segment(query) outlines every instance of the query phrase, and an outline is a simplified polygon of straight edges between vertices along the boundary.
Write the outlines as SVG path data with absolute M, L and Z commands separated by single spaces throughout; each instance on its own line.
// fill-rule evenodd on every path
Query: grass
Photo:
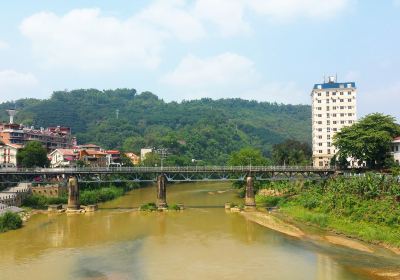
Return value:
M 282 213 L 293 218 L 298 221 L 308 223 L 321 228 L 331 230 L 372 243 L 383 243 L 394 246 L 400 247 L 400 227 L 395 227 L 375 224 L 363 221 L 355 221 L 348 218 L 327 213 L 321 213 L 315 210 L 310 210 L 298 205 L 286 204 L 281 207 Z

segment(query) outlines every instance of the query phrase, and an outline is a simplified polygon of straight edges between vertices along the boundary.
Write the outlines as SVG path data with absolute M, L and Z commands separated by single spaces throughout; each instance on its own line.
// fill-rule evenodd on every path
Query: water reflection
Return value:
M 236 213 L 226 213 L 224 209 L 214 206 L 223 206 L 226 201 L 240 202 L 228 184 L 191 184 L 181 184 L 168 188 L 168 203 L 183 203 L 190 207 L 183 212 L 155 213 L 142 213 L 129 209 L 155 200 L 155 188 L 148 188 L 134 191 L 128 195 L 103 205 L 101 210 L 95 213 L 74 215 L 57 214 L 45 215 L 35 215 L 23 229 L 0 235 L 0 279 L 207 279 L 321 279 L 325 280 L 338 279 L 366 279 L 354 273 L 350 269 L 372 264 L 376 266 L 393 265 L 399 258 L 384 258 L 350 250 L 315 241 L 303 241 L 280 234 L 251 222 Z M 194 206 L 203 206 L 203 208 L 191 208 Z M 115 209 L 119 207 L 127 209 Z

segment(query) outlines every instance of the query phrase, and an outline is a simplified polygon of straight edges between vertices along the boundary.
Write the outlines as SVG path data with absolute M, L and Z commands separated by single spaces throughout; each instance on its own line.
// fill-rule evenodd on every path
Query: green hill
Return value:
M 226 99 L 214 100 L 206 98 L 200 100 L 184 101 L 180 103 L 174 102 L 165 102 L 150 92 L 145 92 L 138 95 L 134 89 L 121 89 L 100 91 L 95 89 L 82 89 L 70 91 L 58 91 L 53 93 L 51 98 L 43 100 L 31 99 L 21 99 L 12 104 L 7 102 L 0 104 L 0 118 L 5 121 L 7 117 L 4 110 L 15 106 L 20 111 L 16 118 L 17 122 L 38 127 L 54 126 L 58 125 L 71 127 L 74 135 L 78 137 L 78 143 L 95 143 L 110 148 L 138 151 L 142 147 L 167 147 L 172 154 L 182 156 L 186 161 L 193 158 L 207 161 L 214 164 L 224 163 L 231 152 L 250 145 L 261 149 L 265 155 L 268 155 L 273 144 L 279 143 L 289 138 L 307 142 L 311 141 L 311 108 L 307 105 L 286 105 L 274 103 L 251 101 L 239 99 Z M 117 109 L 119 112 L 117 120 Z

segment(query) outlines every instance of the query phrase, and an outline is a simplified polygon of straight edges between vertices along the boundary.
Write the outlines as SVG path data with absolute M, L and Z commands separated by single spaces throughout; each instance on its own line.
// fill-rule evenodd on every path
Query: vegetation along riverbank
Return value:
M 5 213 L 0 215 L 0 233 L 5 232 L 10 230 L 14 230 L 19 228 L 22 227 L 22 220 L 20 216 L 16 213 L 9 212 L 5 212 Z
M 400 185 L 395 177 L 368 173 L 364 177 L 346 178 L 340 177 L 322 181 L 273 182 L 263 185 L 256 196 L 258 206 L 272 207 L 279 206 L 278 213 L 295 220 L 339 233 L 371 243 L 400 248 Z

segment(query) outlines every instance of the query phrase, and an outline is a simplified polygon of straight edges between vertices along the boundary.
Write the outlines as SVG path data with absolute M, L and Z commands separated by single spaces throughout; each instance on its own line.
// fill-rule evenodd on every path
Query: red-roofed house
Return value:
M 393 139 L 391 147 L 391 152 L 395 161 L 399 166 L 400 164 L 400 136 L 398 136 Z
M 125 152 L 126 157 L 128 157 L 134 166 L 135 165 L 139 165 L 140 163 L 140 157 L 134 153 L 130 152 L 126 153 Z
M 49 154 L 50 160 L 50 165 L 52 168 L 65 167 L 75 167 L 76 163 L 79 158 L 79 150 L 73 149 L 57 149 L 55 150 Z

